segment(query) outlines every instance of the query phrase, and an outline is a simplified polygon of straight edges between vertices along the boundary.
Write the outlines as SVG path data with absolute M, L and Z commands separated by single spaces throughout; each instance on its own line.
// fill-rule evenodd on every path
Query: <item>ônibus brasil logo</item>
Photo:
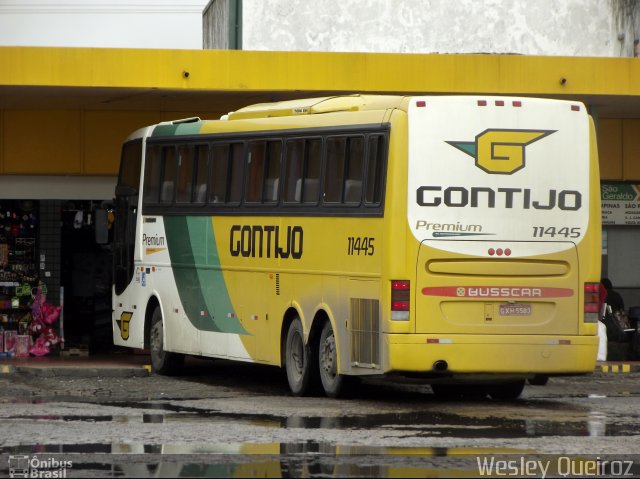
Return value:
M 475 141 L 447 141 L 447 143 L 474 158 L 476 166 L 488 173 L 495 174 L 511 174 L 525 167 L 525 147 L 553 133 L 558 130 L 519 130 L 497 129 L 488 129 L 475 136 Z

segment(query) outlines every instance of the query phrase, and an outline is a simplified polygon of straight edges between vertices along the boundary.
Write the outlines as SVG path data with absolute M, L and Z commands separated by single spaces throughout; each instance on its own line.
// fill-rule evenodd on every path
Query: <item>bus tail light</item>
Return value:
M 599 299 L 600 283 L 584 283 L 584 323 L 597 323 L 599 318 Z
M 410 281 L 406 280 L 391 280 L 391 320 L 409 320 L 410 298 Z

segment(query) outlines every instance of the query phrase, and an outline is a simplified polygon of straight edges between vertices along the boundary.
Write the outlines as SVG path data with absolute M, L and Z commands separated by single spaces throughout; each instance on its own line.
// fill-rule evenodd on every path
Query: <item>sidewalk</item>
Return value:
M 93 377 L 97 376 L 110 377 L 143 377 L 151 374 L 150 357 L 144 354 L 111 354 L 107 355 L 75 356 L 71 357 L 60 356 L 0 359 L 0 374 L 8 374 L 17 372 L 27 374 L 66 377 Z M 599 374 L 615 374 L 640 372 L 640 361 L 608 361 L 606 362 L 597 362 L 594 373 Z M 197 359 L 186 358 L 190 360 L 197 364 Z
M 123 354 L 113 354 L 109 355 L 75 356 L 54 356 L 0 359 L 0 374 L 21 373 L 42 376 L 75 377 L 141 377 L 148 376 L 151 372 L 150 359 L 148 355 Z

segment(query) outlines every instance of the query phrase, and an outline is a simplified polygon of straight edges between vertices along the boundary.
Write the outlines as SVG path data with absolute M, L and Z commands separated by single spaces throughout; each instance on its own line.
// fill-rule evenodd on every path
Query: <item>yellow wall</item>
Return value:
M 598 123 L 598 129 L 597 133 L 601 179 L 614 180 L 620 180 L 623 178 L 622 163 L 622 120 L 618 119 L 601 119 Z
M 598 126 L 598 141 L 601 175 L 601 180 L 640 181 L 640 120 L 634 119 L 600 119 Z
M 0 174 L 115 176 L 121 143 L 129 133 L 140 127 L 160 121 L 198 115 L 188 111 L 194 104 L 179 103 L 191 93 L 213 92 L 224 103 L 227 91 L 249 102 L 256 95 L 298 92 L 316 96 L 334 92 L 393 93 L 410 92 L 507 94 L 577 98 L 583 95 L 597 97 L 600 103 L 623 98 L 634 104 L 640 99 L 640 60 L 633 58 L 546 57 L 511 55 L 424 55 L 311 52 L 267 52 L 211 50 L 171 50 L 11 47 L 0 48 Z M 602 176 L 604 180 L 640 180 L 640 119 L 615 119 L 616 114 L 609 113 L 609 118 L 600 120 L 598 129 Z M 115 97 L 122 110 L 99 110 L 89 105 L 109 104 Z M 226 104 L 204 105 L 195 108 L 212 109 L 230 107 L 228 100 Z M 201 114 L 204 118 L 215 118 L 226 111 Z M 627 113 L 619 117 L 636 116 L 632 106 L 626 106 Z M 48 110 L 39 104 L 40 99 L 48 101 Z
M 80 123 L 80 112 L 74 111 L 60 110 L 56 111 L 5 111 L 2 141 L 4 156 L 3 173 L 27 174 L 31 173 L 50 174 L 80 173 L 81 133 L 78 127 Z
M 640 120 L 635 119 L 633 120 L 624 120 L 622 124 L 622 135 L 623 139 L 622 150 L 623 180 L 640 180 Z
M 135 130 L 143 126 L 160 122 L 160 116 L 158 112 L 136 111 L 87 111 L 84 115 L 84 121 L 81 127 L 84 131 L 82 162 L 82 168 L 81 173 L 91 175 L 113 175 L 117 172 L 120 154 L 120 147 L 127 136 Z
M 97 110 L 92 111 L 74 110 L 0 110 L 0 174 L 43 175 L 73 175 L 112 176 L 117 174 L 121 145 L 128 135 L 139 128 L 160 122 L 195 115 L 191 113 L 179 112 Z M 212 113 L 199 113 L 204 117 L 212 117 Z
M 117 174 L 121 145 L 128 135 L 139 128 L 160 122 L 198 115 L 204 118 L 218 118 L 220 113 L 200 112 L 116 111 L 112 110 L 0 110 L 0 174 L 113 176 Z M 598 123 L 598 145 L 602 180 L 640 181 L 640 119 L 600 119 Z
M 476 92 L 535 95 L 607 95 L 640 96 L 640 62 L 635 58 L 610 58 L 508 55 L 474 55 L 402 54 L 314 52 L 279 52 L 224 50 L 189 50 L 23 47 L 0 47 L 0 85 L 57 87 L 126 88 L 224 91 L 317 91 L 415 92 L 458 93 Z

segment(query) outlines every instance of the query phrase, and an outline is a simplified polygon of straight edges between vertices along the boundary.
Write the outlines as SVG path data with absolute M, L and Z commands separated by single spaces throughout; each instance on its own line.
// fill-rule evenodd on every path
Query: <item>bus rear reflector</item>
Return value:
M 409 320 L 410 298 L 410 281 L 406 280 L 391 280 L 391 320 Z
M 584 323 L 597 323 L 599 318 L 599 297 L 600 283 L 584 283 Z

